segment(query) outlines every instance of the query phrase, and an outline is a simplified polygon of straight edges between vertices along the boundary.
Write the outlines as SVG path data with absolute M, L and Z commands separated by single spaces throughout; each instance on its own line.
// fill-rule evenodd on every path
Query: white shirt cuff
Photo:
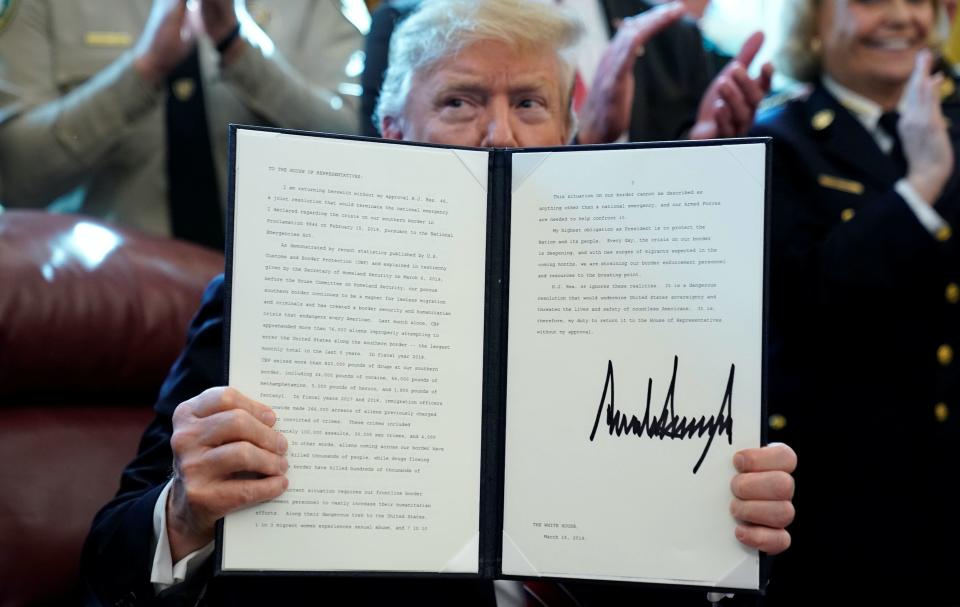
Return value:
M 153 515 L 153 538 L 155 550 L 150 579 L 156 593 L 160 592 L 189 578 L 206 560 L 213 552 L 215 544 L 211 542 L 199 549 L 189 554 L 175 564 L 173 563 L 167 531 L 166 520 L 166 504 L 172 484 L 172 479 L 166 485 L 160 494 L 155 505 Z
M 913 212 L 923 227 L 931 234 L 935 234 L 947 224 L 937 211 L 919 195 L 906 178 L 903 178 L 896 182 L 894 189 L 905 201 L 907 205 Z
M 495 603 L 497 607 L 524 607 L 527 603 L 524 591 L 523 586 L 520 582 L 505 580 L 496 580 L 493 582 L 495 594 Z

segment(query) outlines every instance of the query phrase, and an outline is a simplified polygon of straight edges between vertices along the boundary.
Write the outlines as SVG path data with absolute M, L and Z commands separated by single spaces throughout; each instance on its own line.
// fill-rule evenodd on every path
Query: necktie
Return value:
M 195 242 L 219 250 L 224 250 L 224 226 L 214 164 L 210 147 L 210 140 L 200 74 L 199 55 L 196 49 L 169 76 L 167 82 L 166 125 L 166 153 L 168 180 L 168 195 L 172 232 L 175 237 Z
M 892 138 L 894 144 L 889 153 L 891 159 L 897 167 L 898 173 L 897 177 L 901 177 L 905 175 L 907 170 L 907 162 L 903 150 L 902 144 L 897 127 L 899 116 L 898 112 L 893 111 L 885 113 L 880 117 L 879 122 L 880 127 Z

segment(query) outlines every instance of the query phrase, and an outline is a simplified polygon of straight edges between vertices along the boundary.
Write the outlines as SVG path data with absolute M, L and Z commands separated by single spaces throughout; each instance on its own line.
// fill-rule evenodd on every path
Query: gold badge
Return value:
M 822 131 L 831 125 L 834 120 L 835 116 L 834 112 L 828 108 L 817 112 L 813 117 L 811 121 L 811 124 L 814 129 L 818 131 Z
M 16 10 L 18 4 L 18 0 L 0 0 L 0 32 L 2 32 L 12 19 Z
M 854 218 L 856 213 L 854 209 L 850 208 L 845 208 L 841 213 L 840 217 L 843 222 L 848 222 Z
M 774 414 L 769 416 L 768 420 L 768 424 L 771 429 L 776 430 L 781 430 L 785 428 L 787 424 L 787 420 L 783 415 L 779 414 Z
M 132 45 L 133 39 L 131 34 L 124 32 L 89 31 L 84 34 L 84 45 L 96 47 L 104 47 L 125 48 Z
M 934 415 L 938 422 L 943 423 L 948 419 L 949 415 L 949 409 L 945 402 L 940 402 L 935 405 L 934 410 Z
M 818 183 L 823 187 L 844 192 L 857 195 L 861 195 L 864 191 L 864 187 L 862 183 L 852 180 L 825 174 L 818 175 Z M 851 211 L 853 209 L 846 209 Z
M 175 96 L 179 101 L 184 102 L 189 100 L 192 96 L 195 90 L 195 81 L 191 78 L 181 78 L 176 80 L 172 84 L 172 89 Z

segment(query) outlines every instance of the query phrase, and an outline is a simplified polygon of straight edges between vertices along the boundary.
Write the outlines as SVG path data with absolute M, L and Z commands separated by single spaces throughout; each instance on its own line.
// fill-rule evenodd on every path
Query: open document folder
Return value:
M 728 508 L 735 450 L 762 444 L 767 139 L 494 151 L 452 148 L 232 126 L 231 243 L 228 248 L 229 384 L 276 409 L 279 429 L 289 438 L 289 490 L 277 500 L 227 516 L 218 536 L 219 572 L 304 572 L 342 575 L 399 573 L 599 579 L 747 589 L 760 587 L 760 556 L 737 542 Z

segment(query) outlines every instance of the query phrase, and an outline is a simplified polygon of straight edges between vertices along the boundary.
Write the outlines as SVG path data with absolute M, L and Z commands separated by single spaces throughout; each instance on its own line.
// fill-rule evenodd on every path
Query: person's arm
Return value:
M 747 71 L 763 44 L 764 37 L 761 32 L 755 32 L 743 44 L 736 58 L 727 63 L 706 89 L 699 106 L 696 121 L 688 134 L 688 139 L 703 139 L 736 137 L 745 135 L 753 125 L 756 112 L 761 102 L 770 91 L 774 68 L 768 63 L 762 66 L 760 73 L 756 78 L 749 77 Z
M 898 127 L 908 165 L 906 180 L 911 190 L 932 207 L 938 200 L 952 175 L 954 167 L 954 150 L 947 134 L 948 129 L 940 103 L 940 92 L 944 74 L 930 75 L 933 59 L 930 51 L 923 51 L 918 54 L 915 68 L 907 85 L 904 97 L 904 108 Z
M 840 221 L 839 216 L 826 213 L 822 204 L 823 191 L 810 158 L 820 153 L 788 128 L 782 128 L 786 121 L 801 125 L 802 119 L 788 119 L 784 121 L 765 122 L 753 130 L 753 135 L 774 137 L 772 181 L 774 205 L 772 245 L 772 290 L 803 309 L 802 301 L 814 305 L 844 293 L 877 292 L 911 283 L 916 279 L 918 269 L 934 263 L 940 253 L 942 233 L 932 232 L 924 225 L 896 185 L 875 195 L 869 204 L 861 204 L 850 221 Z M 912 184 L 911 174 L 923 185 L 923 201 L 931 206 L 941 198 L 953 171 L 954 159 L 938 103 L 933 101 L 923 109 L 918 102 L 910 112 L 924 112 L 927 118 L 905 114 L 904 149 L 910 167 L 906 181 Z M 925 85 L 932 93 L 936 85 L 919 66 Z
M 227 495 L 227 491 L 212 491 L 202 475 L 219 469 L 217 462 L 229 464 L 229 451 L 202 445 L 212 439 L 220 448 L 236 443 L 236 435 L 250 428 L 247 412 L 251 409 L 266 411 L 262 405 L 252 405 L 239 414 L 230 407 L 240 399 L 225 388 L 209 388 L 223 384 L 223 280 L 220 276 L 208 287 L 200 310 L 191 325 L 186 346 L 167 377 L 155 406 L 156 416 L 142 438 L 136 457 L 124 470 L 117 496 L 97 514 L 84 546 L 81 568 L 87 592 L 104 604 L 114 604 L 121 599 L 133 602 L 154 599 L 154 589 L 151 582 L 155 552 L 153 517 L 162 490 L 172 478 L 169 500 L 164 505 L 171 558 L 173 564 L 194 550 L 212 541 L 213 522 L 230 509 L 209 499 L 212 494 Z M 205 581 L 206 575 L 198 575 L 161 593 L 158 599 L 199 593 Z M 276 432 L 258 421 L 245 436 L 270 435 L 277 445 Z M 219 418 L 203 417 L 198 405 L 225 413 Z M 240 421 L 231 429 L 224 431 L 216 419 Z M 266 481 L 279 488 L 286 481 L 272 474 Z M 230 503 L 234 507 L 244 500 Z
M 3 202 L 9 206 L 42 206 L 82 183 L 109 151 L 135 124 L 156 107 L 161 97 L 159 85 L 165 75 L 192 47 L 193 41 L 180 36 L 184 19 L 183 3 L 172 0 L 156 0 L 149 22 L 136 46 L 83 84 L 63 95 L 57 86 L 48 7 L 46 2 L 23 2 L 17 8 L 8 27 L 0 33 L 0 80 L 3 92 L 0 98 L 0 182 L 4 183 Z
M 224 80 L 241 101 L 253 112 L 263 117 L 273 125 L 296 129 L 319 130 L 343 133 L 356 133 L 358 129 L 359 98 L 354 95 L 344 95 L 330 88 L 340 83 L 327 82 L 319 83 L 311 82 L 285 59 L 263 30 L 258 27 L 243 5 L 232 0 L 202 0 L 200 6 L 204 29 L 214 44 L 222 44 L 236 27 L 240 27 L 239 35 L 222 50 L 221 57 L 221 72 Z M 314 36 L 331 36 L 329 45 L 343 44 L 343 35 L 332 36 L 334 28 L 328 26 L 325 30 L 313 33 Z M 336 15 L 337 23 L 343 22 L 344 33 L 352 26 L 340 15 Z M 322 56 L 312 57 L 311 61 L 321 62 L 331 60 Z M 344 74 L 341 83 L 355 80 Z M 359 51 L 360 38 L 357 34 L 357 42 Z M 323 10 L 319 5 L 315 10 Z
M 771 290 L 772 296 L 791 303 L 791 309 L 817 309 L 838 288 L 847 291 L 869 292 L 910 281 L 917 268 L 931 263 L 936 253 L 936 240 L 920 223 L 903 198 L 892 188 L 886 191 L 869 193 L 870 203 L 860 205 L 852 219 L 844 221 L 824 204 L 824 188 L 818 184 L 817 164 L 810 161 L 821 154 L 812 144 L 778 122 L 765 122 L 750 131 L 752 136 L 773 136 L 772 179 Z M 785 121 L 804 127 L 803 118 L 786 118 Z
M 578 117 L 579 129 L 576 137 L 578 143 L 585 144 L 609 143 L 615 141 L 629 128 L 635 93 L 634 65 L 645 44 L 663 30 L 683 17 L 685 9 L 681 2 L 672 2 L 624 19 L 602 56 L 584 105 Z
M 166 513 L 169 496 L 173 483 L 172 478 L 164 487 L 157 500 L 153 514 L 153 540 L 155 547 L 150 579 L 154 589 L 158 594 L 199 575 L 201 570 L 213 553 L 215 546 L 213 541 L 174 562 L 168 534 Z
M 674 24 L 683 16 L 685 10 L 682 4 L 675 2 L 624 20 L 602 58 L 581 115 L 577 141 L 584 144 L 613 142 L 631 127 L 631 121 L 637 119 L 636 97 L 634 68 L 643 47 L 665 29 Z M 757 107 L 770 89 L 773 69 L 769 64 L 762 67 L 759 77 L 751 78 L 746 72 L 763 43 L 763 35 L 757 32 L 746 41 L 737 57 L 726 65 L 705 89 L 696 116 L 691 116 L 688 124 L 694 125 L 685 136 L 694 139 L 743 136 L 751 126 Z M 708 74 L 708 50 L 700 48 L 697 53 L 688 56 L 701 58 L 692 70 Z M 703 47 L 697 34 L 696 41 Z

